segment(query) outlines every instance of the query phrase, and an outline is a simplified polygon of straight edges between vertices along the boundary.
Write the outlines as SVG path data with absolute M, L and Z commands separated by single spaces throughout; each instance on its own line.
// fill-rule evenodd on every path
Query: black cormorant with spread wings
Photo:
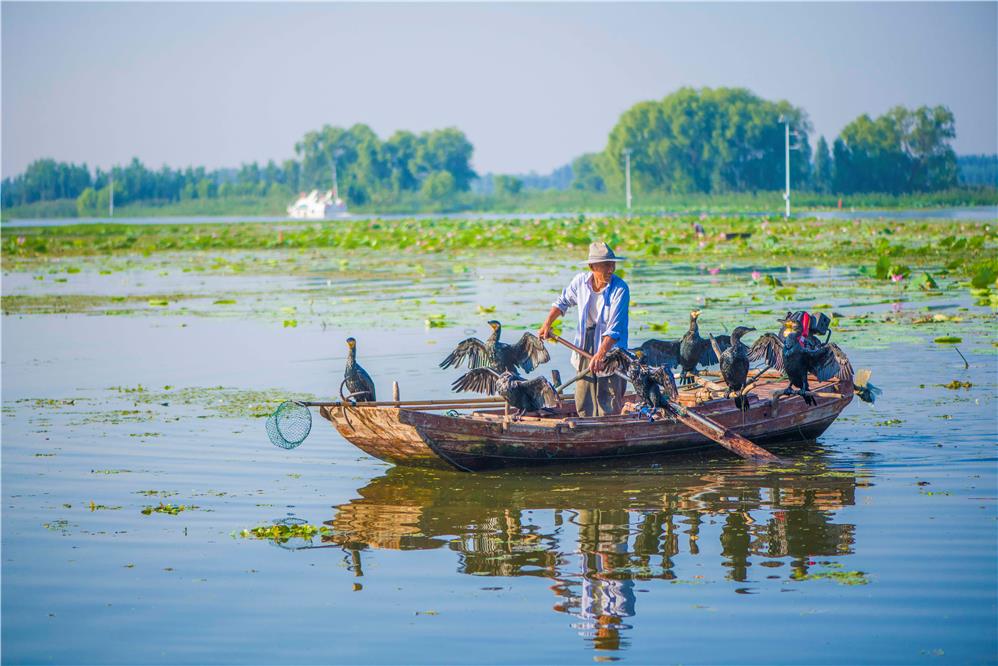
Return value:
M 639 348 L 645 355 L 649 364 L 655 366 L 663 366 L 670 369 L 678 365 L 682 367 L 680 385 L 693 383 L 697 365 L 708 366 L 719 362 L 709 340 L 700 336 L 697 321 L 700 314 L 699 309 L 690 312 L 690 325 L 686 334 L 678 341 L 647 340 Z M 715 338 L 722 351 L 730 345 L 730 335 L 720 335 Z
M 500 322 L 494 320 L 487 322 L 493 329 L 492 335 L 484 342 L 476 338 L 468 338 L 459 343 L 455 349 L 440 363 L 440 368 L 448 368 L 452 366 L 459 366 L 466 361 L 469 368 L 487 367 L 499 373 L 508 372 L 516 374 L 519 367 L 526 373 L 531 372 L 535 367 L 550 360 L 550 356 L 542 341 L 533 334 L 528 332 L 523 334 L 519 341 L 512 345 L 498 341 L 502 331 Z
M 677 399 L 678 390 L 671 370 L 667 367 L 649 365 L 646 361 L 646 356 L 640 348 L 629 352 L 620 348 L 613 348 L 605 357 L 605 370 L 609 372 L 622 372 L 631 382 L 635 391 L 649 408 L 655 411 L 663 407 L 666 401 Z
M 476 368 L 459 377 L 452 385 L 453 391 L 473 391 L 490 395 L 500 395 L 511 406 L 520 411 L 512 418 L 518 419 L 528 412 L 549 412 L 558 405 L 557 392 L 546 378 L 542 377 L 526 380 L 513 372 L 498 373 L 490 368 Z
M 355 399 L 359 402 L 376 401 L 374 382 L 370 376 L 356 361 L 356 340 L 350 336 L 346 341 L 348 352 L 344 376 L 344 382 L 349 392 L 348 397 Z
M 755 361 L 762 359 L 770 366 L 784 372 L 791 383 L 783 393 L 790 395 L 795 393 L 802 396 L 807 404 L 815 405 L 816 401 L 810 393 L 808 383 L 808 373 L 812 373 L 820 381 L 826 381 L 834 377 L 851 382 L 853 378 L 853 369 L 844 352 L 835 343 L 823 343 L 815 344 L 808 332 L 803 331 L 802 322 L 794 320 L 786 320 L 783 340 L 771 333 L 766 333 L 756 341 L 749 353 L 750 360 Z

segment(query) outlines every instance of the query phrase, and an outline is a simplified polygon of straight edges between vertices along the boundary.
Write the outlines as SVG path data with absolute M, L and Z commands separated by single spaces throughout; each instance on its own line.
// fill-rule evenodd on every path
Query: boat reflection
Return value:
M 847 555 L 853 552 L 855 530 L 852 524 L 836 522 L 836 511 L 854 504 L 858 480 L 856 472 L 829 469 L 823 463 L 811 461 L 790 469 L 758 470 L 739 465 L 726 470 L 705 472 L 692 466 L 685 470 L 644 468 L 536 473 L 462 475 L 396 467 L 357 491 L 360 497 L 337 507 L 322 542 L 349 550 L 355 575 L 363 575 L 362 552 L 368 549 L 418 550 L 448 548 L 456 552 L 458 573 L 485 576 L 532 576 L 550 579 L 555 611 L 573 615 L 572 625 L 597 649 L 611 650 L 626 647 L 627 619 L 636 615 L 636 592 L 642 581 L 702 582 L 702 573 L 721 570 L 725 579 L 749 583 L 760 578 L 798 578 L 807 574 L 814 557 Z

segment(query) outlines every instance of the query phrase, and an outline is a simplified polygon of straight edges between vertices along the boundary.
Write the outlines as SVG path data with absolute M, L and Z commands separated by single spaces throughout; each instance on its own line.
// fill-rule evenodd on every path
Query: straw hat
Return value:
M 615 255 L 613 251 L 605 242 L 599 241 L 595 241 L 590 244 L 588 257 L 585 261 L 579 263 L 590 264 L 604 262 L 617 262 L 626 261 L 626 258 Z

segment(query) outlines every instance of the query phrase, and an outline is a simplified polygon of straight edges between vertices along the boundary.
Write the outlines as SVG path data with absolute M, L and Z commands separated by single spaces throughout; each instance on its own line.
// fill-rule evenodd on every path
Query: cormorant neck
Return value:
M 501 326 L 496 326 L 492 334 L 489 338 L 489 342 L 494 343 L 498 341 L 501 333 Z
M 356 351 L 356 347 L 348 347 L 347 364 L 351 365 L 355 364 Z

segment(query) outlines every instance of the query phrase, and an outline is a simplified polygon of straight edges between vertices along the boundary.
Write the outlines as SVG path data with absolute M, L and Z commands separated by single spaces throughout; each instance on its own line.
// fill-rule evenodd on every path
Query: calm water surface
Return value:
M 404 397 L 445 395 L 453 375 L 435 368 L 450 346 L 482 325 L 432 329 L 396 316 L 390 299 L 350 318 L 322 315 L 290 328 L 246 309 L 237 316 L 210 316 L 211 297 L 200 309 L 170 313 L 13 315 L 3 317 L 2 552 L 3 663 L 625 663 L 995 663 L 998 649 L 998 510 L 996 383 L 993 318 L 964 332 L 970 368 L 926 333 L 896 334 L 897 343 L 847 348 L 856 367 L 873 367 L 885 394 L 875 406 L 855 401 L 819 441 L 778 451 L 794 461 L 788 469 L 755 468 L 722 452 L 695 458 L 656 458 L 623 464 L 547 468 L 472 475 L 396 468 L 360 453 L 317 417 L 307 442 L 293 452 L 273 448 L 264 436 L 261 401 L 294 390 L 328 397 L 339 385 L 347 334 L 360 339 L 360 360 L 387 394 L 392 378 L 400 381 Z M 431 308 L 474 310 L 476 302 L 497 304 L 497 316 L 517 312 L 526 324 L 544 316 L 553 286 L 515 294 L 488 272 L 460 278 Z M 281 542 L 240 537 L 242 530 L 290 519 L 331 528 L 322 538 Z M 709 294 L 719 290 L 694 270 L 658 274 L 649 269 L 630 280 L 634 295 L 678 277 Z M 32 283 L 28 275 L 5 276 L 4 294 L 73 286 Z M 829 283 L 835 309 L 860 308 L 845 279 Z M 964 296 L 947 296 L 928 306 L 980 313 Z M 773 316 L 707 312 L 717 320 L 769 322 Z M 142 279 L 127 273 L 100 278 L 126 282 L 122 289 L 143 294 Z M 316 293 L 331 287 L 316 276 L 285 279 Z M 162 503 L 188 507 L 176 515 L 142 511 Z M 556 348 L 552 365 L 568 372 L 567 354 Z M 940 386 L 956 378 L 972 387 L 955 391 Z M 247 276 L 247 290 L 260 290 L 259 277 Z
M 889 209 L 877 210 L 828 210 L 795 212 L 794 216 L 824 219 L 853 219 L 882 218 L 896 220 L 922 220 L 927 219 L 964 221 L 989 221 L 998 218 L 998 207 L 992 206 L 898 210 Z M 3 227 L 46 227 L 82 224 L 106 224 L 110 223 L 140 225 L 177 224 L 223 224 L 257 222 L 292 222 L 289 218 L 282 216 L 174 216 L 168 217 L 60 218 L 19 219 L 4 221 Z M 488 220 L 554 218 L 576 218 L 580 213 L 470 213 L 393 214 L 345 214 L 333 220 L 404 219 L 453 219 Z M 739 213 L 732 215 L 782 215 L 781 209 L 767 212 Z M 586 216 L 624 217 L 619 213 L 585 212 Z

